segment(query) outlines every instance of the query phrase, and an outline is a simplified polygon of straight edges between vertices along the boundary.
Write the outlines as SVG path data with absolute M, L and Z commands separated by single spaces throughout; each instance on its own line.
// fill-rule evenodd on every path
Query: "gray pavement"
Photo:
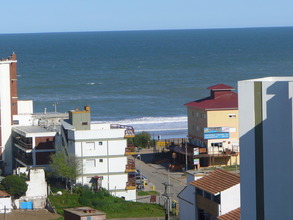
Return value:
M 178 200 L 177 196 L 182 190 L 186 185 L 186 179 L 183 172 L 169 172 L 166 168 L 166 164 L 154 164 L 153 161 L 154 155 L 152 149 L 143 149 L 137 153 L 141 156 L 134 155 L 136 166 L 136 168 L 141 170 L 142 175 L 146 176 L 150 182 L 147 186 L 146 184 L 144 191 L 150 191 L 154 189 L 155 191 L 159 192 L 156 202 L 163 205 L 165 200 L 165 198 L 163 195 L 165 191 L 165 187 L 162 183 L 169 183 L 173 186 L 170 187 L 171 202 L 173 200 Z M 137 202 L 150 202 L 150 196 L 137 196 Z

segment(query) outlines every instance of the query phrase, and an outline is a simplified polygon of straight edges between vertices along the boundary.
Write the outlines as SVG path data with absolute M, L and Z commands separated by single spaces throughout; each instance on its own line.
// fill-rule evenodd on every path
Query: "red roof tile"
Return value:
M 241 211 L 240 208 L 236 208 L 238 209 L 235 209 L 225 214 L 218 217 L 218 220 L 240 220 L 240 215 Z
M 211 95 L 208 97 L 185 104 L 186 106 L 196 108 L 208 110 L 230 109 L 238 109 L 238 95 L 230 90 L 234 89 L 234 88 L 223 84 L 220 84 L 207 88 L 211 90 Z
M 231 187 L 240 183 L 240 178 L 239 176 L 229 172 L 224 171 L 220 169 L 218 169 L 208 175 L 190 183 L 190 184 L 213 194 L 216 194 L 225 190 Z
M 7 192 L 0 190 L 0 197 L 9 197 L 11 195 L 7 193 Z

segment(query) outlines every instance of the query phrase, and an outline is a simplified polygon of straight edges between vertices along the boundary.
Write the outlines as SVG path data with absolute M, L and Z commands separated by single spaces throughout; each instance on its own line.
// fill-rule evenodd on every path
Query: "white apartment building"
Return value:
M 17 91 L 17 82 L 16 65 L 17 59 L 16 61 L 16 56 L 14 53 L 6 59 L 0 59 L 0 169 L 6 173 L 12 173 L 12 160 L 11 137 L 11 130 L 13 123 L 12 117 L 17 114 L 17 102 L 18 98 Z
M 81 175 L 78 177 L 76 182 L 86 185 L 98 184 L 98 187 L 102 187 L 110 191 L 114 195 L 118 197 L 123 197 L 127 200 L 136 200 L 136 189 L 135 180 L 128 177 L 128 171 L 135 171 L 134 163 L 127 158 L 127 154 L 132 153 L 128 150 L 126 137 L 134 134 L 133 130 L 129 129 L 127 127 L 108 124 L 90 124 L 90 106 L 85 106 L 84 110 L 79 110 L 77 109 L 69 111 L 69 120 L 64 120 L 62 123 L 62 135 L 65 148 L 68 154 L 75 155 L 81 162 Z M 133 165 L 132 169 L 128 169 L 130 164 L 129 163 Z
M 240 132 L 241 168 L 241 219 L 246 220 L 259 220 L 292 219 L 293 213 L 293 140 L 292 136 L 293 120 L 293 105 L 292 101 L 293 93 L 293 77 L 269 77 L 240 81 L 238 83 L 239 98 Z

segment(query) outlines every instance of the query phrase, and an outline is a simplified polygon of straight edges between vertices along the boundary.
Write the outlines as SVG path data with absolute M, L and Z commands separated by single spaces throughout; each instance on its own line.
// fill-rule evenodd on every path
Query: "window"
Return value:
M 199 131 L 200 129 L 199 125 L 198 127 L 197 125 L 196 130 Z
M 215 143 L 211 143 L 211 146 L 214 147 L 222 147 L 222 142 L 219 142 Z
M 19 125 L 19 120 L 13 120 L 13 124 L 15 125 Z
M 99 142 L 99 145 L 103 145 L 103 142 Z
M 212 194 L 206 191 L 204 191 L 204 197 L 210 200 L 212 199 Z
M 229 114 L 229 118 L 236 118 L 236 114 Z
M 102 163 L 103 163 L 103 159 L 99 159 L 99 162 Z
M 203 196 L 203 190 L 202 190 L 198 188 L 196 188 L 196 194 Z
M 199 117 L 199 113 L 197 111 L 196 113 L 196 117 L 198 118 Z
M 82 122 L 82 125 L 88 125 L 88 122 Z

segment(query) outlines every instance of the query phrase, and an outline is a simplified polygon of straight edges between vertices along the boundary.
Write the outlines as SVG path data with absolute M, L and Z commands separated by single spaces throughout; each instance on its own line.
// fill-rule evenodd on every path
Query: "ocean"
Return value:
M 53 103 L 58 103 L 57 112 L 65 112 L 76 107 L 81 108 L 88 104 L 91 108 L 93 121 L 117 123 L 131 125 L 135 128 L 136 132 L 148 131 L 156 138 L 159 134 L 163 138 L 183 138 L 187 136 L 187 120 L 185 103 L 208 96 L 210 91 L 205 88 L 219 83 L 223 83 L 237 88 L 237 81 L 245 79 L 272 76 L 293 76 L 293 27 L 276 28 L 218 29 L 193 30 L 134 31 L 62 33 L 10 34 L 0 34 L 0 57 L 5 58 L 15 51 L 18 61 L 18 85 L 19 99 L 25 100 L 30 99 L 34 100 L 34 112 L 42 112 L 46 107 L 48 111 L 54 111 Z

